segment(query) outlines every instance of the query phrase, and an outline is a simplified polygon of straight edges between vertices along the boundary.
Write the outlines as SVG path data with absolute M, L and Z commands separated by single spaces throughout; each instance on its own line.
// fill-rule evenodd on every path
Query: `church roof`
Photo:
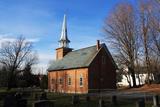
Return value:
M 84 48 L 70 52 L 66 55 L 60 60 L 55 60 L 57 61 L 52 62 L 48 69 L 48 71 L 53 71 L 60 70 L 69 69 L 80 68 L 89 67 L 90 63 L 92 62 L 94 58 L 97 54 L 100 51 L 97 51 L 97 49 L 96 44 L 95 46 L 91 46 L 91 47 Z M 109 52 L 105 44 L 101 44 L 101 47 L 105 47 L 107 49 L 107 53 Z M 109 55 L 110 57 L 110 52 Z

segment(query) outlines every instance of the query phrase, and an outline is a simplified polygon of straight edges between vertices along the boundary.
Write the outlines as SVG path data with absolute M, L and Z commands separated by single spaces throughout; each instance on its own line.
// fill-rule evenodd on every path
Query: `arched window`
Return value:
M 71 76 L 68 76 L 68 85 L 71 85 Z
M 79 84 L 81 88 L 83 85 L 83 77 L 81 73 L 79 80 Z

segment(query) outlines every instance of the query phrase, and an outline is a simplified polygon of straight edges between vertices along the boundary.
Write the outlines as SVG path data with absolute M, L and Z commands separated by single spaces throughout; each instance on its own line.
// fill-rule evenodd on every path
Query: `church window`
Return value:
M 71 77 L 69 75 L 68 80 L 68 85 L 71 85 Z
M 81 88 L 83 85 L 83 76 L 81 74 L 80 77 L 79 84 Z

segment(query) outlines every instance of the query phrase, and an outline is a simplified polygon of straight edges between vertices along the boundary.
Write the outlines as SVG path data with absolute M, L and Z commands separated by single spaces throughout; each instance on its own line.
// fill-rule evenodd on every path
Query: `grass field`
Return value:
M 70 94 L 59 94 L 51 93 L 47 93 L 47 96 L 48 100 L 53 101 L 55 103 L 55 107 L 98 107 L 99 101 L 99 97 L 95 96 L 90 96 L 90 101 L 87 102 L 86 99 L 86 95 L 79 95 L 80 102 L 78 103 L 80 104 L 74 105 L 72 103 L 72 95 Z M 118 97 L 117 99 L 118 103 L 117 105 L 113 105 L 111 102 L 111 96 L 106 96 L 101 98 L 103 99 L 105 103 L 105 107 L 135 107 L 136 105 L 136 101 L 138 101 L 139 100 L 135 98 L 135 99 L 120 98 Z M 23 91 L 24 95 L 23 93 L 23 98 L 26 99 L 27 99 L 27 107 L 33 107 L 34 102 L 38 100 L 41 95 L 42 92 L 40 91 Z M 3 100 L 6 94 L 9 93 L 5 88 L 1 89 L 0 90 L 0 107 L 4 106 L 3 105 Z M 147 99 L 146 102 L 146 107 L 151 107 L 152 105 L 152 99 Z M 15 89 L 13 89 L 9 92 L 14 92 L 18 91 Z

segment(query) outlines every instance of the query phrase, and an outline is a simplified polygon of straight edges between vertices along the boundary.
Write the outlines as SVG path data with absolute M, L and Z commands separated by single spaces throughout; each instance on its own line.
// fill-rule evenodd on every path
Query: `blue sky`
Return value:
M 70 45 L 71 48 L 77 49 L 89 46 L 96 44 L 97 39 L 103 40 L 102 31 L 103 23 L 105 18 L 108 14 L 110 10 L 114 8 L 118 2 L 123 2 L 127 0 L 0 0 L 0 42 L 3 42 L 5 40 L 11 40 L 15 38 L 20 35 L 23 35 L 25 38 L 34 42 L 34 49 L 38 52 L 39 56 L 39 63 L 38 65 L 40 70 L 44 72 L 46 70 L 49 60 L 55 60 L 55 50 L 58 46 L 58 41 L 60 37 L 63 15 L 66 14 L 67 16 L 68 35 L 71 42 Z

